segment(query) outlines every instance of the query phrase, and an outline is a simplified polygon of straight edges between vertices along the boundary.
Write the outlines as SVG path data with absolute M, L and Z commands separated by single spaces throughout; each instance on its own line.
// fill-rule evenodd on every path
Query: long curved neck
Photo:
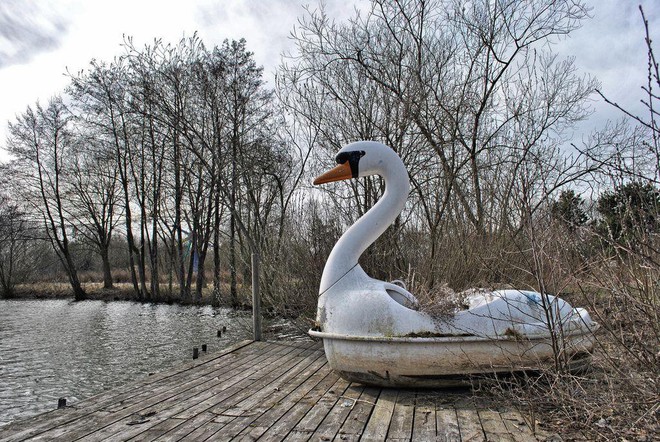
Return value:
M 327 290 L 357 265 L 360 256 L 391 224 L 401 212 L 405 204 L 409 190 L 409 182 L 406 168 L 398 161 L 381 170 L 381 175 L 385 182 L 385 191 L 383 197 L 366 213 L 353 224 L 340 238 L 331 252 L 324 268 L 320 286 L 320 295 Z

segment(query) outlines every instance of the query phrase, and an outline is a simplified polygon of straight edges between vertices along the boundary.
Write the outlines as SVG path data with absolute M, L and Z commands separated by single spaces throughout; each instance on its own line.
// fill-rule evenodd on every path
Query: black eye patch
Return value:
M 350 166 L 353 178 L 358 178 L 359 166 L 358 168 L 360 158 L 365 155 L 365 151 L 351 151 L 349 152 L 344 152 L 340 153 L 336 156 L 336 160 L 337 164 L 343 164 L 348 161 Z

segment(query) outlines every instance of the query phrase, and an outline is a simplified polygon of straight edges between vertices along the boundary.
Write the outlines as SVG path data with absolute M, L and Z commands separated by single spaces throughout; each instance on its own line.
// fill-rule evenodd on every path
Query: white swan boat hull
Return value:
M 573 371 L 582 370 L 590 364 L 594 340 L 593 331 L 586 331 L 564 336 L 562 342 L 554 346 L 550 337 L 524 338 L 508 337 L 497 339 L 473 336 L 425 337 L 362 337 L 310 331 L 312 337 L 323 339 L 325 353 L 330 367 L 347 380 L 371 385 L 405 387 L 436 387 L 464 385 L 470 382 L 472 377 L 487 374 L 532 371 L 553 367 L 555 363 L 555 348 L 560 345 L 559 357 L 567 359 L 569 369 Z

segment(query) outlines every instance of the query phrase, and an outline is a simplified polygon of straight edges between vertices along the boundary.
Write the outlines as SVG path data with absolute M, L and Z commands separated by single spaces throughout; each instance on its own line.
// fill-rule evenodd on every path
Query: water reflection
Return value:
M 189 307 L 118 302 L 88 301 L 75 303 L 64 300 L 0 300 L 0 426 L 20 417 L 25 417 L 56 408 L 58 397 L 66 397 L 69 404 L 76 401 L 169 367 L 191 358 L 192 347 L 207 343 L 210 351 L 225 347 L 238 340 L 250 338 L 250 316 L 225 309 L 214 309 L 210 307 Z M 220 339 L 215 335 L 223 325 L 228 328 Z

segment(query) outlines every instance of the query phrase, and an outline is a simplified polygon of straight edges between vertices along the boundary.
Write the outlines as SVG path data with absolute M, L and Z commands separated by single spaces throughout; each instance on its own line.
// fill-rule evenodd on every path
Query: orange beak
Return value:
M 332 182 L 348 179 L 352 178 L 352 173 L 349 161 L 347 161 L 342 164 L 338 165 L 329 171 L 317 177 L 313 182 L 314 185 L 317 185 Z

